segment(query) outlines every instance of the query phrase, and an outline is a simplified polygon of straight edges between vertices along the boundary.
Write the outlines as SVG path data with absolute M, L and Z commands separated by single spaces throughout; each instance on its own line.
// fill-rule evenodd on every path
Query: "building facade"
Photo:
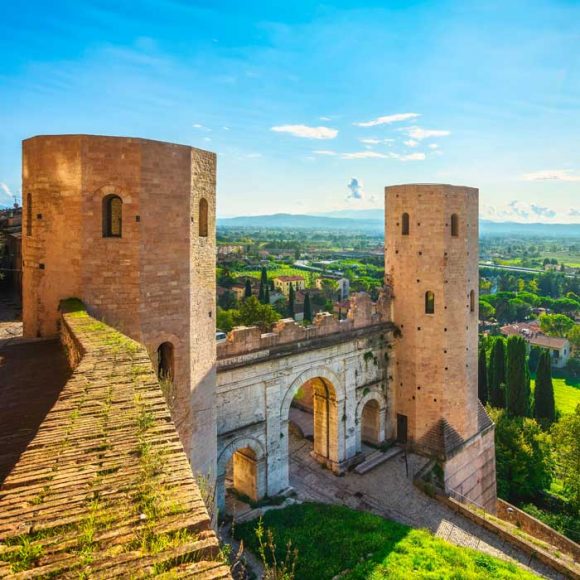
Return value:
M 172 385 L 169 397 L 175 422 L 194 469 L 203 473 L 214 473 L 216 452 L 215 383 L 215 209 L 216 161 L 215 154 L 190 147 L 141 139 L 82 135 L 35 136 L 23 142 L 23 319 L 25 336 L 44 337 L 57 335 L 59 301 L 72 297 L 81 298 L 92 315 L 108 323 L 146 346 L 160 376 Z

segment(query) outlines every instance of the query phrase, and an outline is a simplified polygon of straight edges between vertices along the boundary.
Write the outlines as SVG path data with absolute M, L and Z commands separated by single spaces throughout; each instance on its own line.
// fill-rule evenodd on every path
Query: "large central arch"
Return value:
M 288 453 L 289 423 L 290 409 L 293 399 L 304 385 L 309 385 L 312 390 L 312 406 L 314 442 L 312 456 L 320 463 L 336 472 L 341 472 L 344 458 L 344 427 L 343 423 L 345 391 L 343 383 L 337 375 L 326 367 L 314 367 L 302 373 L 293 380 L 286 392 L 281 405 L 280 416 L 283 438 L 285 442 L 284 454 L 288 460 Z

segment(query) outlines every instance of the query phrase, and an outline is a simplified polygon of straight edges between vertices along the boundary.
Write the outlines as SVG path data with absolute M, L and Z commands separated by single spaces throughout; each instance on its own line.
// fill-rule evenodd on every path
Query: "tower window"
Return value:
M 470 293 L 470 312 L 475 312 L 475 294 L 474 290 L 471 290 Z
M 208 203 L 205 198 L 201 198 L 199 204 L 199 237 L 208 237 Z
M 164 342 L 157 348 L 157 375 L 160 380 L 166 379 L 173 380 L 174 374 L 174 348 L 171 342 Z
M 428 314 L 434 314 L 435 308 L 435 297 L 433 292 L 428 290 L 425 294 L 425 313 Z
M 103 237 L 122 237 L 122 209 L 123 203 L 120 197 L 112 194 L 103 198 Z
M 451 219 L 451 235 L 454 237 L 458 237 L 459 233 L 459 219 L 457 214 L 452 214 Z
M 32 197 L 31 193 L 27 193 L 27 199 L 26 222 L 26 236 L 32 236 Z
M 406 236 L 409 235 L 410 225 L 410 221 L 409 214 L 407 213 L 403 213 L 402 216 L 402 235 Z

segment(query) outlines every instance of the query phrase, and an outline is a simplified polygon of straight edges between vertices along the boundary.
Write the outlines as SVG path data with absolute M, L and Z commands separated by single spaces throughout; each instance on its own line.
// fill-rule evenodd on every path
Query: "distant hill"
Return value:
M 263 215 L 257 216 L 246 216 L 230 218 L 218 218 L 217 222 L 218 226 L 225 227 L 264 228 L 299 228 L 312 229 L 341 230 L 365 230 L 380 233 L 383 231 L 383 221 L 375 219 L 361 219 L 339 218 L 309 215 L 293 214 L 282 214 Z
M 341 210 L 318 215 L 309 215 L 281 213 L 277 214 L 252 216 L 245 216 L 230 218 L 218 218 L 218 226 L 223 227 L 256 228 L 294 228 L 334 230 L 366 231 L 370 233 L 382 233 L 384 228 L 384 218 L 383 209 L 369 209 L 367 210 Z M 580 224 L 555 224 L 539 223 L 495 222 L 488 220 L 480 219 L 480 234 L 484 236 L 492 235 L 507 236 L 511 235 L 524 236 L 563 237 L 580 237 Z

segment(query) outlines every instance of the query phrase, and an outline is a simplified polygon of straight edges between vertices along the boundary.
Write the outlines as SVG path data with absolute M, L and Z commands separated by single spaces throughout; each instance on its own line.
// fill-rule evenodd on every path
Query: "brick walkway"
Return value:
M 412 483 L 412 476 L 422 467 L 426 460 L 416 455 L 409 456 L 409 477 L 406 476 L 405 461 L 402 455 L 390 460 L 363 476 L 350 472 L 341 477 L 337 477 L 327 470 L 322 469 L 309 455 L 312 445 L 309 441 L 292 435 L 290 441 L 291 460 L 290 467 L 290 482 L 302 500 L 345 505 L 352 508 L 371 512 L 416 528 L 427 528 L 439 537 L 459 546 L 471 547 L 493 556 L 512 561 L 533 572 L 547 578 L 563 578 L 563 576 L 539 562 L 530 559 L 526 554 L 506 543 L 493 534 L 464 518 L 418 490 Z

